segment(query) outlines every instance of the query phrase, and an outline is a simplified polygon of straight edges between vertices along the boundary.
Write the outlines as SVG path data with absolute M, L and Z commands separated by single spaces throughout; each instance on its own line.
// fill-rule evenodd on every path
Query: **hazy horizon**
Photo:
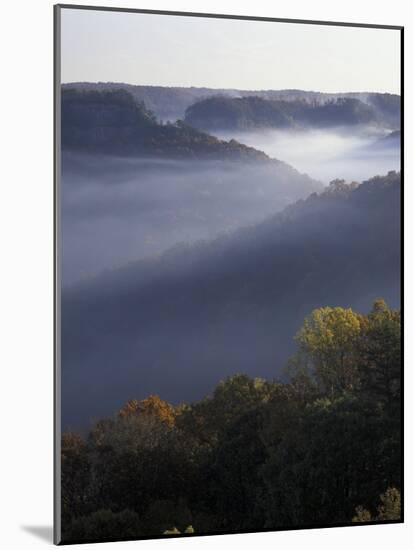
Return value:
M 146 87 L 148 88 L 153 87 L 191 89 L 208 89 L 220 91 L 221 90 L 234 90 L 244 92 L 300 92 L 311 93 L 334 94 L 354 94 L 368 94 L 375 93 L 396 95 L 400 96 L 400 93 L 374 90 L 343 90 L 329 91 L 317 89 L 289 88 L 241 88 L 209 86 L 193 86 L 171 85 L 140 83 L 136 83 L 119 80 L 100 80 L 96 81 L 88 80 L 71 80 L 69 81 L 62 81 L 60 85 L 91 84 L 115 84 L 133 86 Z
M 400 30 L 280 22 L 177 16 L 62 8 L 62 72 L 61 77 L 62 83 L 79 82 L 110 82 L 152 86 L 206 88 L 249 90 L 301 90 L 331 93 L 361 92 L 400 93 Z

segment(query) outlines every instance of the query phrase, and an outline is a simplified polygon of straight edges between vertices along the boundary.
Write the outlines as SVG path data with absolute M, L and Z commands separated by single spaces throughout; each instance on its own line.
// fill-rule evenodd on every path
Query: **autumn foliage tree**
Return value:
M 173 426 L 175 422 L 176 414 L 175 408 L 167 402 L 163 400 L 157 395 L 152 395 L 143 400 L 129 400 L 119 412 L 119 416 L 123 418 L 135 416 L 142 416 L 153 417 L 158 419 L 169 426 Z
M 298 351 L 295 357 L 291 360 L 292 370 L 296 369 L 297 373 L 302 373 L 315 380 L 320 390 L 332 396 L 346 390 L 350 390 L 358 384 L 358 348 L 357 343 L 360 337 L 364 321 L 363 316 L 349 309 L 325 307 L 313 311 L 310 316 L 305 319 L 304 324 L 296 336 L 296 341 L 298 345 Z

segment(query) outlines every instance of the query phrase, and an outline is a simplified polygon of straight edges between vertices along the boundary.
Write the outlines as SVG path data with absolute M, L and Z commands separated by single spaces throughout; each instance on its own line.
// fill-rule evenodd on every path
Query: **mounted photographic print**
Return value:
M 401 307 L 402 61 L 403 27 L 89 7 L 55 6 L 55 299 L 55 542 L 61 544 L 342 526 L 403 521 Z

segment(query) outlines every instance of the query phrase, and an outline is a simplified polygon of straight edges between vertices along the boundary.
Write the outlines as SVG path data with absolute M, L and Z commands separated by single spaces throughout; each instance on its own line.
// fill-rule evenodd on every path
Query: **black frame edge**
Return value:
M 404 465 L 405 435 L 404 431 L 405 427 L 404 407 L 405 399 L 405 338 L 404 334 L 405 326 L 405 310 L 404 306 L 405 286 L 405 271 L 404 248 L 405 243 L 404 232 L 405 214 L 404 210 L 405 200 L 405 167 L 404 152 L 405 154 L 404 139 L 405 130 L 404 121 L 405 99 L 404 88 L 405 84 L 404 63 L 404 27 L 401 27 L 400 32 L 400 96 L 401 100 L 400 121 L 401 140 L 400 145 L 400 163 L 401 185 L 400 212 L 400 222 L 401 250 L 400 268 L 401 288 L 400 292 L 401 330 L 401 362 L 401 423 L 400 427 L 401 441 L 401 523 L 405 523 L 404 517 L 405 515 L 405 476 Z
M 194 12 L 188 12 L 164 10 L 158 10 L 118 7 L 106 6 L 76 5 L 78 4 L 55 4 L 62 9 L 77 9 L 97 11 L 105 11 L 162 15 L 195 17 L 208 18 L 229 19 L 253 21 L 274 22 L 291 23 L 311 25 L 338 26 L 366 28 L 397 30 L 402 30 L 403 26 L 380 24 L 356 23 L 349 22 L 333 21 L 310 20 L 289 18 L 275 18 L 259 16 L 233 15 L 212 13 Z
M 61 544 L 61 487 L 60 482 L 61 428 L 60 407 L 61 403 L 60 348 L 60 299 L 59 238 L 59 231 L 60 219 L 58 214 L 60 197 L 59 189 L 60 173 L 60 115 L 61 93 L 61 74 L 60 70 L 61 58 L 60 42 L 61 20 L 61 9 L 60 5 L 53 5 L 53 12 L 53 145 L 53 275 L 53 405 L 54 409 L 53 420 L 53 443 L 54 447 L 53 468 L 54 481 L 53 486 L 54 501 L 53 506 L 53 543 L 57 545 Z

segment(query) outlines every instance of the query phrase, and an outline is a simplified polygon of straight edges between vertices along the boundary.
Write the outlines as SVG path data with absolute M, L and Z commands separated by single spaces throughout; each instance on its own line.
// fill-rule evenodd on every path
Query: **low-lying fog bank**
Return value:
M 281 377 L 289 357 L 295 350 L 294 336 L 308 314 L 315 308 L 329 306 L 351 307 L 357 311 L 368 312 L 376 298 L 383 297 L 391 307 L 400 307 L 400 175 L 391 173 L 384 177 L 377 177 L 357 187 L 332 186 L 323 194 L 312 196 L 264 222 L 212 241 L 173 249 L 157 258 L 133 263 L 126 267 L 62 290 L 62 400 L 63 426 L 84 427 L 89 420 L 111 414 L 132 398 L 140 399 L 155 393 L 173 403 L 197 400 L 209 393 L 223 377 L 237 373 L 268 378 Z
M 298 170 L 326 183 L 338 178 L 350 181 L 362 181 L 371 177 L 376 174 L 400 169 L 400 150 L 398 145 L 386 146 L 382 140 L 388 133 L 382 129 L 369 127 L 352 127 L 352 129 L 337 128 L 326 130 L 265 130 L 237 132 L 214 132 L 219 137 L 226 140 L 235 139 L 247 145 L 263 151 L 269 155 L 289 163 Z
M 62 275 L 64 285 L 71 284 L 82 278 L 94 275 L 105 269 L 113 269 L 131 261 L 161 253 L 175 244 L 213 238 L 220 233 L 258 222 L 282 209 L 287 205 L 320 189 L 322 185 L 282 164 L 272 163 L 243 164 L 232 162 L 202 161 L 169 161 L 122 158 L 64 153 L 62 168 L 62 191 L 61 196 L 63 264 Z

